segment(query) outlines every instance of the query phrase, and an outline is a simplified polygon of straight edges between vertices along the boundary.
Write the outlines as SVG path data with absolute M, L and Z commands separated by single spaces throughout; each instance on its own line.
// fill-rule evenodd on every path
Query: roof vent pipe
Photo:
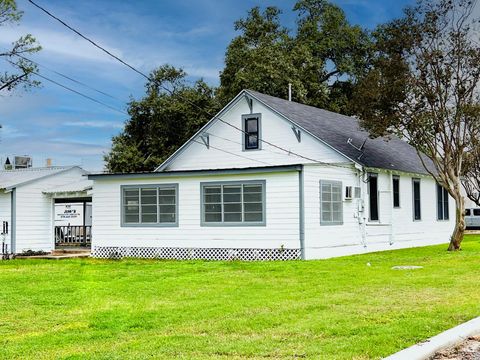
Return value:
M 292 101 L 292 85 L 290 82 L 288 85 L 288 101 Z

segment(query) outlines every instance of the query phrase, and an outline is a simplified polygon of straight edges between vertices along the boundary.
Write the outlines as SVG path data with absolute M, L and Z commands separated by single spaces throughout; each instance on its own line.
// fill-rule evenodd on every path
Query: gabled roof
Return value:
M 268 107 L 279 113 L 292 122 L 303 128 L 349 158 L 366 167 L 373 168 L 386 169 L 419 174 L 428 174 L 416 152 L 415 148 L 397 137 L 382 138 L 370 139 L 367 131 L 360 128 L 358 119 L 310 106 L 274 97 L 250 90 L 245 90 L 248 94 Z M 430 160 L 424 157 L 426 163 L 433 172 L 434 167 Z M 362 150 L 357 150 L 365 143 Z M 347 142 L 351 139 L 351 145 Z
M 78 166 L 56 166 L 54 167 L 33 168 L 10 170 L 4 170 L 0 171 L 0 189 L 10 190 L 10 189 L 45 178 L 46 177 L 61 173 L 69 170 Z
M 81 180 L 70 183 L 52 188 L 44 190 L 43 193 L 46 194 L 64 194 L 71 193 L 84 192 L 92 189 L 93 185 L 93 181 L 86 178 Z
M 358 119 L 329 111 L 260 93 L 252 90 L 243 90 L 226 106 L 218 113 L 221 114 L 239 99 L 245 96 L 253 98 L 294 125 L 310 134 L 352 161 L 365 167 L 428 175 L 415 149 L 405 141 L 393 135 L 387 138 L 370 139 L 367 131 L 361 129 Z M 217 116 L 212 119 L 154 171 L 163 171 L 180 154 L 193 139 L 206 130 L 216 121 Z M 422 157 L 431 171 L 435 172 L 433 163 L 425 156 Z

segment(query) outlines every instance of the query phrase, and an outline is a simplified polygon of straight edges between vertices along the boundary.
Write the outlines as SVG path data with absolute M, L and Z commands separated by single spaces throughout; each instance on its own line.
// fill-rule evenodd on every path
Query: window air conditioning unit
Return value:
M 352 200 L 353 198 L 353 187 L 351 186 L 346 186 L 345 191 L 345 200 Z
M 346 186 L 345 191 L 345 200 L 348 200 L 357 199 L 361 198 L 361 189 L 360 187 Z

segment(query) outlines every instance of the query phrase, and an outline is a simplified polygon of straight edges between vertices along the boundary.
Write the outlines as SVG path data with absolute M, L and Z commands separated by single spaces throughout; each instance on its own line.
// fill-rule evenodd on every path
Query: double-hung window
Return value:
M 121 190 L 122 194 L 122 226 L 176 226 L 178 222 L 178 184 L 166 184 L 164 185 L 156 185 L 122 186 Z
M 421 219 L 421 188 L 420 186 L 421 180 L 417 178 L 413 178 L 412 180 L 413 196 L 413 220 L 416 221 L 420 221 Z
M 320 180 L 320 225 L 339 225 L 343 224 L 343 213 L 342 190 L 342 183 L 338 181 L 332 181 Z
M 442 185 L 437 184 L 437 220 L 449 220 L 449 196 L 448 191 L 441 186 Z
M 243 129 L 243 150 L 256 150 L 261 148 L 260 140 L 261 134 L 261 114 L 250 114 L 248 115 L 242 115 Z
M 246 182 L 201 183 L 202 203 L 202 225 L 206 226 L 213 225 L 265 225 L 265 181 L 250 181 Z
M 374 173 L 368 173 L 368 182 L 369 204 L 369 221 L 379 221 L 379 214 L 378 191 L 378 174 Z

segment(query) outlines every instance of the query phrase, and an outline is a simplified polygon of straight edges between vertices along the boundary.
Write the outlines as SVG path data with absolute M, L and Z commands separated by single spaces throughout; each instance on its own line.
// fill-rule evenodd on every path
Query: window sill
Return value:
M 213 223 L 205 222 L 201 222 L 201 227 L 265 227 L 267 223 L 263 222 L 259 223 L 260 222 L 250 222 L 252 223 L 247 222 L 237 223 L 233 222 L 229 223 L 217 223 L 211 222 Z
M 121 226 L 123 228 L 130 228 L 128 227 L 135 228 L 170 228 L 177 227 L 179 226 L 178 222 L 176 223 L 171 223 L 161 224 L 155 223 L 149 224 L 128 224 L 122 223 Z

